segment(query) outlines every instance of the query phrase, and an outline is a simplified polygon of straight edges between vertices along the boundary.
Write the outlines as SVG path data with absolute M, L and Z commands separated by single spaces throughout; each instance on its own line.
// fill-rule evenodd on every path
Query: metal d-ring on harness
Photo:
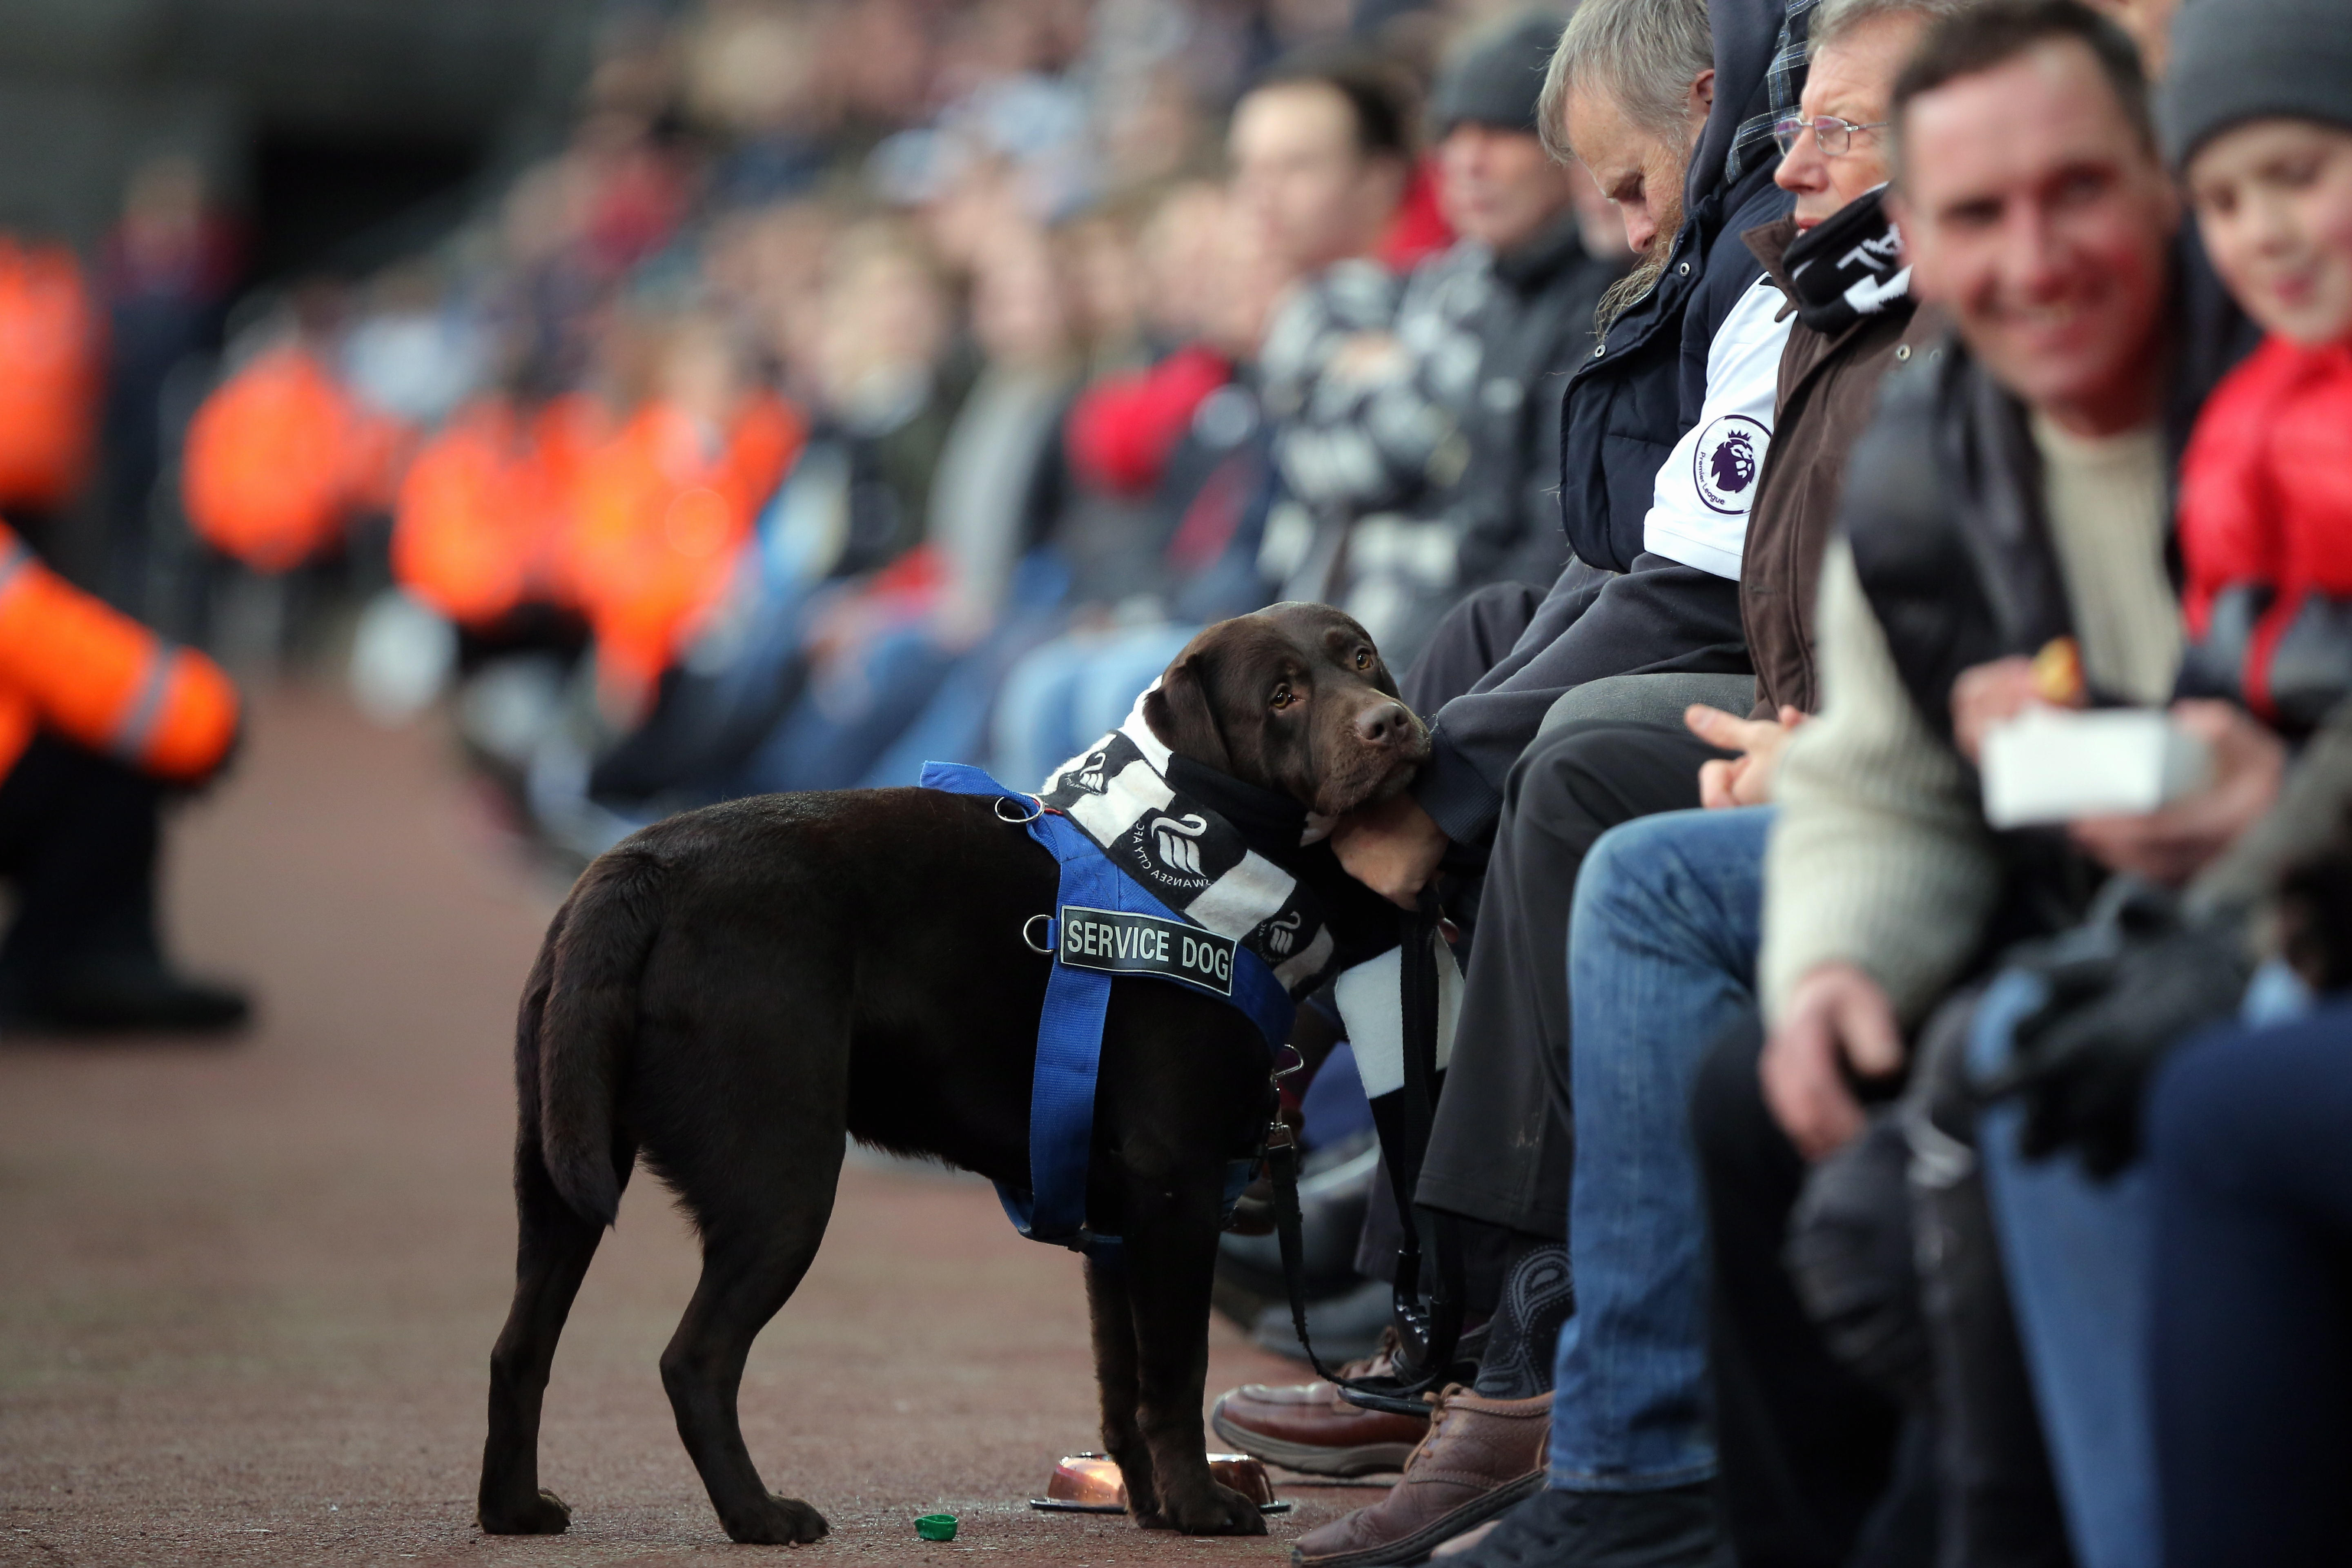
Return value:
M 1056 952 L 1053 943 L 1054 918 L 1049 912 L 1031 916 L 1022 928 L 1023 942 L 1034 952 L 1050 957 Z M 1017 805 L 1012 796 L 999 796 L 992 802 L 992 812 L 1001 820 L 1009 824 L 1024 826 L 1036 820 L 1045 813 L 1042 799 L 1032 795 L 1024 797 L 1034 803 L 1036 808 L 1026 815 L 1019 815 Z M 1032 934 L 1041 923 L 1045 927 L 1044 938 Z M 1008 816 L 1004 808 L 1009 805 L 1015 805 L 1015 814 Z
M 1298 1194 L 1298 1152 L 1294 1135 L 1278 1115 L 1268 1129 L 1265 1156 L 1273 1194 L 1276 1233 L 1295 1331 L 1315 1373 L 1338 1386 L 1346 1399 L 1361 1407 L 1416 1415 L 1426 1409 L 1419 1395 L 1440 1386 L 1449 1375 L 1461 1334 L 1464 1268 L 1454 1231 L 1441 1219 L 1432 1224 L 1433 1289 L 1425 1305 L 1421 1297 L 1423 1255 L 1412 1200 L 1433 1117 L 1440 998 L 1433 946 L 1440 921 L 1433 895 L 1424 892 L 1420 907 L 1402 917 L 1400 980 L 1405 1070 L 1402 1114 L 1380 1131 L 1402 1235 L 1394 1277 L 1394 1321 L 1401 1341 L 1397 1380 L 1346 1380 L 1323 1363 L 1309 1340 L 1304 1292 L 1302 1221 Z M 1280 1079 L 1299 1069 L 1292 1066 L 1273 1074 L 1277 1090 Z

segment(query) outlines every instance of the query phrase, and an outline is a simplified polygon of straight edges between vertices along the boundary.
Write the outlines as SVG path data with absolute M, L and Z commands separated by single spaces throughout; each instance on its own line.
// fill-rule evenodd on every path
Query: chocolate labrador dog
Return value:
M 738 1542 L 810 1542 L 829 1528 L 814 1507 L 769 1491 L 746 1449 L 736 1414 L 740 1378 L 753 1339 L 793 1294 L 824 1235 L 847 1136 L 1026 1187 L 1032 1068 L 1051 961 L 1023 941 L 1024 923 L 1056 903 L 1055 859 L 986 797 L 894 788 L 748 798 L 678 816 L 636 833 L 591 865 L 552 921 L 521 996 L 517 1035 L 518 1289 L 494 1351 L 478 1521 L 491 1533 L 561 1532 L 570 1512 L 537 1479 L 537 1438 L 543 1390 L 566 1313 L 640 1156 L 696 1222 L 704 1255 L 699 1283 L 659 1363 L 681 1436 L 728 1534 Z M 1263 1533 L 1257 1507 L 1211 1477 L 1201 1422 L 1211 1285 L 1227 1162 L 1255 1151 L 1271 1108 L 1265 1045 L 1243 1014 L 1205 994 L 1145 977 L 1114 981 L 1103 1039 L 1087 1205 L 1093 1223 L 1124 1237 L 1123 1264 L 1087 1270 L 1104 1436 L 1140 1524 L 1193 1533 Z M 1360 626 L 1328 605 L 1286 605 L 1206 628 L 1169 668 L 1143 716 L 1171 752 L 1296 804 L 1290 843 L 1308 811 L 1334 816 L 1401 791 L 1427 754 L 1427 740 Z M 1345 877 L 1322 845 L 1293 851 L 1293 873 L 1320 888 Z

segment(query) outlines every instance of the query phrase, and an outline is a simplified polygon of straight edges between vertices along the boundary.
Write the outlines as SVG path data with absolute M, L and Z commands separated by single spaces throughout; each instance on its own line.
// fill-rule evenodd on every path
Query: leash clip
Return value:
M 1282 1079 L 1304 1070 L 1306 1064 L 1303 1056 L 1294 1045 L 1286 1042 L 1277 1048 L 1276 1058 L 1277 1064 L 1271 1072 L 1270 1079 L 1278 1085 Z M 1292 1065 L 1285 1066 L 1279 1065 L 1281 1052 L 1289 1052 Z
M 1045 812 L 1040 796 L 1025 795 L 1020 797 L 1036 802 L 1036 809 L 1024 816 L 1006 816 L 1003 808 L 1006 805 L 1012 803 L 1013 797 L 1007 795 L 999 795 L 993 800 L 992 810 L 1001 821 L 1016 825 L 1024 825 L 1035 821 Z
M 1042 913 L 1031 916 L 1022 928 L 1022 936 L 1025 945 L 1041 955 L 1053 956 L 1055 951 L 1051 940 L 1053 915 Z M 1031 930 L 1040 921 L 1047 922 L 1047 941 L 1042 944 L 1031 935 Z

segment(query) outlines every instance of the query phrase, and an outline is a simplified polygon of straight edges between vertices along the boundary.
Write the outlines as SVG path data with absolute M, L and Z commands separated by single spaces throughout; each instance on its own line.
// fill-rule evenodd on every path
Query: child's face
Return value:
M 2188 182 L 2208 251 L 2231 292 L 2265 330 L 2314 347 L 2352 339 L 2352 132 L 2299 119 L 2271 118 L 2242 124 L 2214 138 L 2189 162 Z

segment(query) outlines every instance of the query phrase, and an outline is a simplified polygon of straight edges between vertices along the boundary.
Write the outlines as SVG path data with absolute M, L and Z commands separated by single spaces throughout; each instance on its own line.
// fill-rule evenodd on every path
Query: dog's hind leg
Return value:
M 604 1226 L 577 1214 L 556 1190 L 545 1170 L 535 1134 L 517 1150 L 517 1184 L 519 1230 L 517 1286 L 508 1319 L 492 1352 L 488 1436 L 478 1500 L 478 1520 L 492 1534 L 549 1534 L 566 1530 L 570 1510 L 556 1495 L 538 1487 L 537 1447 L 542 1401 L 556 1345 L 574 1298 L 601 1239 Z M 617 1183 L 625 1185 L 634 1161 L 634 1150 L 614 1150 Z
M 1089 1257 L 1086 1271 L 1105 1450 L 1118 1464 L 1126 1488 L 1129 1512 L 1139 1519 L 1158 1515 L 1160 1503 L 1149 1450 L 1139 1424 L 1138 1344 L 1123 1262 Z
M 810 1504 L 769 1492 L 749 1454 L 739 1422 L 738 1399 L 742 1373 L 753 1340 L 795 1290 L 818 1249 L 829 1215 L 841 1158 L 842 1135 L 838 1121 L 832 1124 L 829 1166 L 820 1173 L 808 1169 L 816 1156 L 788 1152 L 796 1137 L 782 1129 L 763 1151 L 740 1150 L 730 1200 L 716 1210 L 695 1205 L 703 1235 L 704 1267 L 694 1296 L 660 1361 L 679 1433 L 729 1536 L 737 1542 L 799 1544 L 825 1536 L 829 1524 Z

